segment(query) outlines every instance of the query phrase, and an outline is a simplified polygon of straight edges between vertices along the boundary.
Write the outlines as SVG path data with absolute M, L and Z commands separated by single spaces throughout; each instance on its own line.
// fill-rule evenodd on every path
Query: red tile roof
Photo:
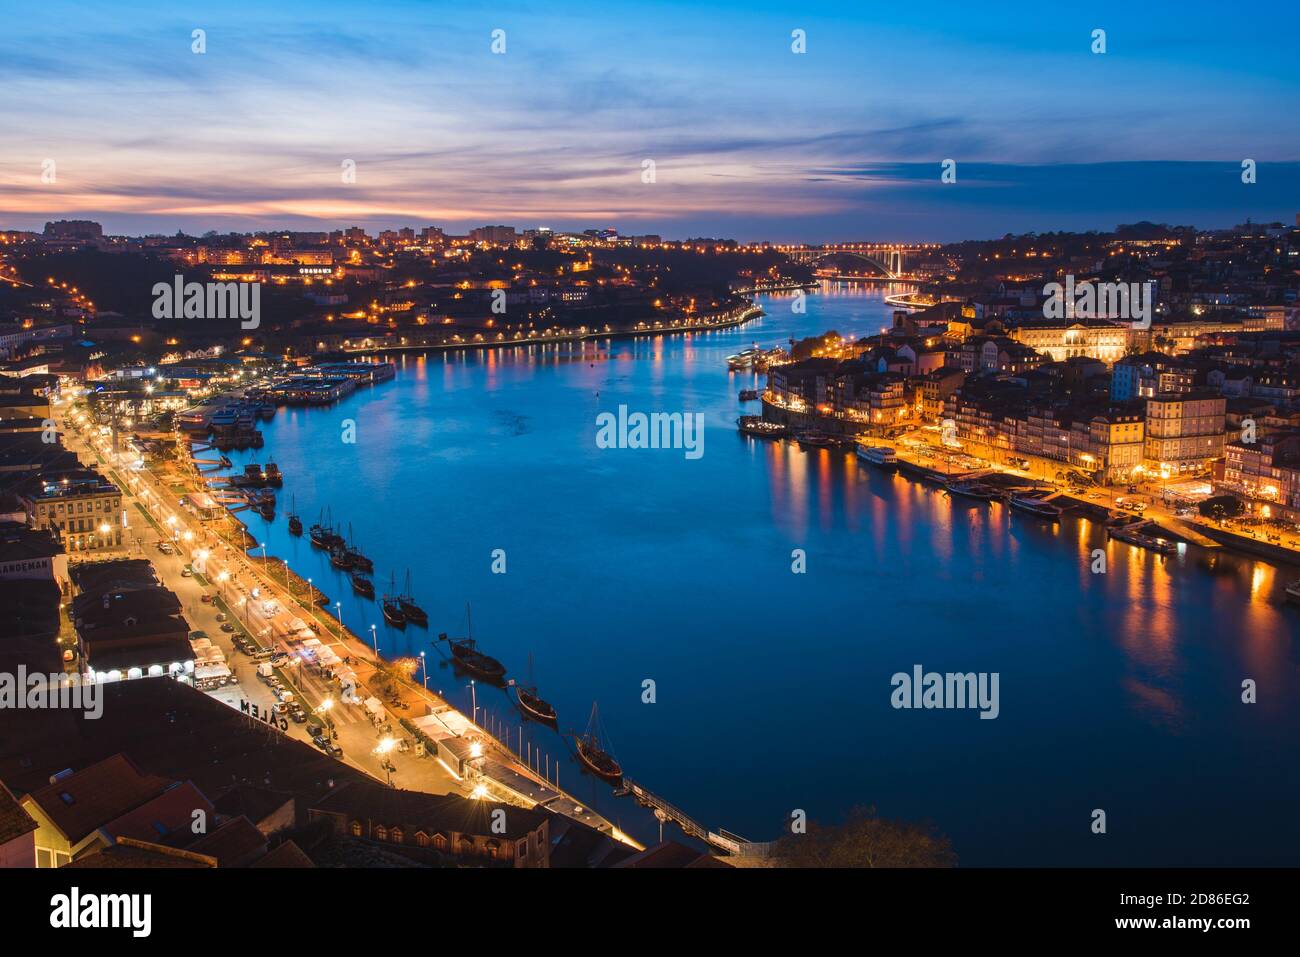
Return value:
M 71 844 L 76 844 L 98 828 L 134 809 L 162 793 L 169 783 L 166 778 L 143 773 L 125 754 L 118 753 L 27 795 Z

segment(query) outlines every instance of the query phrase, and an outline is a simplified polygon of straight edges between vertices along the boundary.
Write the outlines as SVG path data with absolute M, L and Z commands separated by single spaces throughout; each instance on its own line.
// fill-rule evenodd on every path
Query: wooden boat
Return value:
M 382 614 L 386 621 L 395 627 L 404 628 L 406 623 L 406 617 L 395 594 L 395 580 L 390 580 L 390 592 L 383 595 L 382 600 Z
M 816 448 L 833 448 L 839 444 L 839 438 L 831 434 L 815 430 L 804 430 L 796 433 L 796 438 L 800 445 Z
M 411 589 L 411 576 L 408 568 L 404 591 L 396 597 L 407 620 L 418 625 L 427 625 L 429 615 L 415 602 Z
M 296 499 L 291 496 L 291 509 L 288 520 L 288 527 L 291 534 L 295 536 L 301 536 L 303 532 L 303 527 L 301 519 L 296 512 Z
M 1041 498 L 1012 494 L 1008 503 L 1012 509 L 1053 521 L 1059 520 L 1062 509 L 1054 504 Z
M 522 712 L 528 717 L 536 721 L 547 724 L 554 725 L 557 720 L 557 714 L 555 708 L 539 696 L 532 677 L 533 665 L 531 653 L 529 659 L 529 685 L 520 685 L 512 680 L 509 684 L 514 687 L 518 704 Z
M 620 786 L 624 780 L 621 766 L 615 758 L 604 749 L 601 741 L 597 706 L 594 702 L 586 733 L 580 736 L 573 734 L 578 756 L 585 768 L 596 776 L 616 786 Z
M 958 496 L 983 501 L 990 501 L 999 497 L 999 493 L 991 487 L 985 484 L 973 481 L 951 480 L 944 483 L 945 491 L 951 496 Z
M 363 576 L 364 575 L 354 573 L 350 577 L 351 584 L 354 592 L 362 595 L 373 600 L 375 593 L 373 582 Z

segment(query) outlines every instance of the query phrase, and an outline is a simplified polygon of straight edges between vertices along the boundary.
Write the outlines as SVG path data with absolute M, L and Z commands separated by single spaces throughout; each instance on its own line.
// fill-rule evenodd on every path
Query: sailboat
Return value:
M 382 600 L 382 614 L 386 621 L 390 624 L 403 629 L 406 623 L 406 617 L 395 594 L 395 577 L 390 580 L 390 592 L 383 595 Z
M 411 576 L 408 568 L 404 591 L 396 597 L 407 620 L 418 625 L 427 625 L 428 615 L 414 600 L 411 588 Z
M 312 544 L 317 547 L 325 549 L 332 549 L 335 545 L 342 544 L 342 539 L 333 529 L 331 517 L 328 508 L 322 511 L 321 519 L 310 527 L 309 533 Z
M 290 533 L 296 536 L 301 536 L 303 532 L 303 527 L 301 519 L 296 512 L 296 500 L 294 496 L 291 496 L 291 509 L 288 520 L 288 526 Z
M 601 741 L 597 706 L 594 702 L 587 730 L 582 736 L 572 735 L 576 745 L 578 756 L 585 767 L 596 776 L 616 786 L 622 785 L 623 775 L 621 766 L 613 756 L 603 749 Z
M 472 635 L 472 620 L 467 602 L 467 618 L 470 636 L 464 639 L 449 638 L 446 633 L 439 633 L 439 640 L 448 642 L 454 663 L 466 671 L 480 678 L 494 683 L 499 682 L 504 676 L 506 671 L 505 666 L 496 659 L 478 650 Z
M 373 583 L 363 575 L 359 573 L 352 573 L 350 578 L 353 591 L 366 597 L 373 599 L 375 593 Z
M 557 714 L 554 707 L 537 695 L 537 688 L 533 682 L 533 658 L 530 652 L 529 659 L 529 684 L 526 686 L 518 684 L 512 680 L 510 683 L 515 689 L 518 705 L 526 716 L 543 723 L 554 725 L 557 719 Z
M 373 572 L 373 561 L 362 553 L 354 544 L 350 522 L 348 528 L 348 538 L 344 551 L 349 561 L 350 567 L 366 572 Z

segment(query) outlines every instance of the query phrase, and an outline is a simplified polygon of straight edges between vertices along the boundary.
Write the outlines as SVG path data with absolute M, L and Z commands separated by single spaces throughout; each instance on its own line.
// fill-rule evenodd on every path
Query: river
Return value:
M 439 630 L 464 635 L 466 602 L 472 603 L 474 638 L 522 678 L 532 654 L 539 691 L 559 710 L 561 728 L 583 730 L 595 700 L 612 749 L 629 775 L 704 822 L 761 841 L 777 836 L 796 811 L 831 822 L 859 803 L 890 817 L 933 821 L 967 865 L 1290 865 L 1298 847 L 1292 816 L 1300 782 L 1297 614 L 1280 601 L 1290 570 L 1194 547 L 1168 559 L 1109 542 L 1095 523 L 1074 517 L 1046 526 L 995 505 L 951 501 L 933 488 L 868 468 L 848 454 L 752 440 L 735 432 L 739 390 L 757 379 L 728 372 L 724 357 L 755 342 L 766 347 L 830 329 L 863 336 L 890 324 L 885 288 L 827 285 L 795 313 L 790 294 L 759 298 L 769 315 L 741 328 L 698 334 L 397 357 L 398 378 L 325 409 L 284 408 L 266 427 L 261 460 L 274 459 L 287 477 L 274 523 L 245 512 L 251 532 L 342 604 L 343 621 L 362 636 L 376 623 L 385 656 L 430 653 Z M 376 589 L 409 570 L 431 628 L 395 631 L 307 541 L 287 534 L 290 495 L 308 525 L 328 506 L 376 563 Z M 927 670 L 999 674 L 998 718 L 983 721 L 977 711 L 893 709 L 892 674 Z M 704 451 L 598 448 L 596 418 L 623 405 L 630 411 L 702 413 Z M 645 840 L 655 837 L 647 816 L 579 772 L 554 732 L 533 727 L 528 738 L 560 765 L 560 783 Z M 430 667 L 429 684 L 468 712 L 471 692 L 445 667 Z M 480 688 L 478 705 L 517 725 L 504 694 Z M 1108 552 L 1108 573 L 1090 571 L 1095 546 Z M 1091 833 L 1095 808 L 1106 811 L 1106 834 Z M 1246 679 L 1257 685 L 1258 703 L 1241 701 Z M 806 572 L 792 572 L 795 548 L 806 554 Z M 505 551 L 505 574 L 491 570 L 497 549 Z

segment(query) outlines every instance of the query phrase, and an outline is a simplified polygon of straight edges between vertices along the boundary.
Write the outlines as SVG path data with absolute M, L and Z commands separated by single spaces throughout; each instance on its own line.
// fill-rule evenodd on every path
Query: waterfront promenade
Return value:
M 275 670 L 305 708 L 335 729 L 344 762 L 380 781 L 407 789 L 478 797 L 530 807 L 541 804 L 639 849 L 640 845 L 555 784 L 560 768 L 558 754 L 547 766 L 554 772 L 548 782 L 543 769 L 530 767 L 497 733 L 504 735 L 506 727 L 489 728 L 460 713 L 441 696 L 399 674 L 361 638 L 308 599 L 318 594 L 274 557 L 246 554 L 252 539 L 236 516 L 227 513 L 219 522 L 201 523 L 179 502 L 180 495 L 207 488 L 201 477 L 184 463 L 161 477 L 151 469 L 131 470 L 106 439 L 63 418 L 67 447 L 106 469 L 122 491 L 128 516 L 127 549 L 151 561 L 165 586 L 178 595 L 193 629 L 205 631 L 223 650 L 239 682 L 212 694 L 235 708 L 245 701 L 267 710 L 276 703 L 270 690 L 257 680 L 252 662 L 238 653 L 222 623 L 238 623 L 252 640 L 267 649 L 275 646 L 273 618 L 288 613 L 305 619 L 319 640 L 355 673 L 362 700 L 381 687 L 389 720 L 378 727 L 362 705 L 342 701 L 338 686 L 298 662 Z M 460 772 L 441 758 L 388 747 L 384 739 L 412 738 L 400 719 L 410 720 L 433 714 L 441 725 L 482 744 L 483 754 Z M 290 724 L 286 733 L 310 744 L 305 724 Z M 156 550 L 159 541 L 172 542 L 177 553 L 169 557 Z M 185 565 L 194 563 L 194 574 L 184 574 Z

